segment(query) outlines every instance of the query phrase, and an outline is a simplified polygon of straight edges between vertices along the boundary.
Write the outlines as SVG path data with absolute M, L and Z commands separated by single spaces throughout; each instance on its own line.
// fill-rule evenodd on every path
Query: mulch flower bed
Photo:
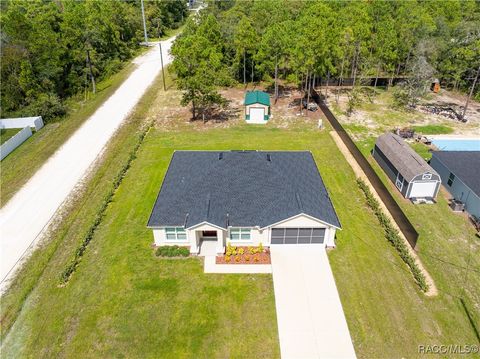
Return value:
M 247 247 L 236 247 L 236 255 L 232 254 L 230 257 L 230 261 L 227 260 L 228 256 L 224 255 L 216 257 L 216 264 L 271 264 L 270 253 L 268 248 L 263 249 L 263 251 L 258 253 L 251 254 Z M 243 248 L 244 252 L 243 254 L 238 253 L 240 248 Z

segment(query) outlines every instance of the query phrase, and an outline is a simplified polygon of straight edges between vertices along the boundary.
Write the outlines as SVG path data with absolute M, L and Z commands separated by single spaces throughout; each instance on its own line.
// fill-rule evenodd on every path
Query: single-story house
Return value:
M 270 96 L 265 92 L 256 90 L 254 91 L 247 91 L 245 95 L 244 106 L 245 104 L 245 119 L 247 123 L 260 124 L 266 124 L 270 117 Z
M 209 240 L 216 241 L 216 253 L 223 253 L 228 242 L 236 246 L 252 246 L 291 245 L 313 243 L 333 248 L 336 230 L 341 228 L 340 223 L 311 153 L 306 151 L 296 152 L 228 151 L 175 151 L 148 221 L 148 227 L 153 230 L 155 245 L 180 245 L 189 246 L 191 253 L 198 254 L 203 241 Z
M 437 196 L 441 183 L 441 179 L 437 172 L 400 137 L 392 133 L 386 133 L 378 137 L 373 150 L 372 154 L 375 159 L 405 198 L 412 199 L 433 199 Z
M 466 211 L 480 219 L 480 151 L 436 151 L 433 152 L 430 164 L 440 175 L 445 188 L 455 199 L 464 203 Z

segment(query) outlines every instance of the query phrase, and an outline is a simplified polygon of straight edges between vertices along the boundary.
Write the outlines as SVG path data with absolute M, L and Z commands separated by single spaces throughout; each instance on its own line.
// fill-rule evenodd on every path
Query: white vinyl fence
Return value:
M 23 128 L 27 126 L 33 128 L 37 131 L 42 128 L 44 124 L 41 116 L 34 117 L 12 118 L 4 119 L 0 119 L 0 129 Z
M 2 160 L 16 148 L 20 145 L 31 136 L 32 136 L 32 132 L 31 128 L 27 126 L 28 127 L 25 127 L 16 134 L 10 138 L 4 143 L 0 146 L 0 160 Z

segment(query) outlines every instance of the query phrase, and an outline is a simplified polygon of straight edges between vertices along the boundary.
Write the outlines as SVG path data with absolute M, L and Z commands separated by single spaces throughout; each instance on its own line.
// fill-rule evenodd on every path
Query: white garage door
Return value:
M 432 181 L 430 182 L 413 182 L 409 198 L 417 198 L 434 197 L 435 190 L 436 186 L 436 182 Z
M 250 122 L 257 123 L 264 123 L 264 109 L 262 108 L 250 108 Z

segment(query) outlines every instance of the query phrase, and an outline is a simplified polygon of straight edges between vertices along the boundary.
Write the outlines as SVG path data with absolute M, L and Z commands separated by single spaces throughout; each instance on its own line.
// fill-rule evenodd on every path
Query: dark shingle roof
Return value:
M 265 227 L 299 214 L 304 213 L 340 228 L 340 224 L 326 189 L 310 152 L 280 152 L 234 151 L 221 152 L 205 151 L 176 151 L 173 156 L 160 191 L 148 222 L 148 227 L 171 226 L 183 226 L 187 228 L 203 222 L 208 222 L 223 228 L 231 226 Z
M 245 98 L 244 105 L 249 105 L 253 104 L 258 103 L 268 106 L 270 106 L 270 98 L 268 94 L 262 91 L 254 90 L 256 91 L 247 91 L 245 95 Z
M 438 175 L 430 165 L 419 155 L 399 136 L 392 133 L 385 133 L 377 138 L 376 145 L 402 175 L 407 182 L 410 182 L 414 177 L 427 172 Z
M 480 151 L 437 151 L 432 154 L 442 163 L 458 178 L 474 192 L 480 197 Z

